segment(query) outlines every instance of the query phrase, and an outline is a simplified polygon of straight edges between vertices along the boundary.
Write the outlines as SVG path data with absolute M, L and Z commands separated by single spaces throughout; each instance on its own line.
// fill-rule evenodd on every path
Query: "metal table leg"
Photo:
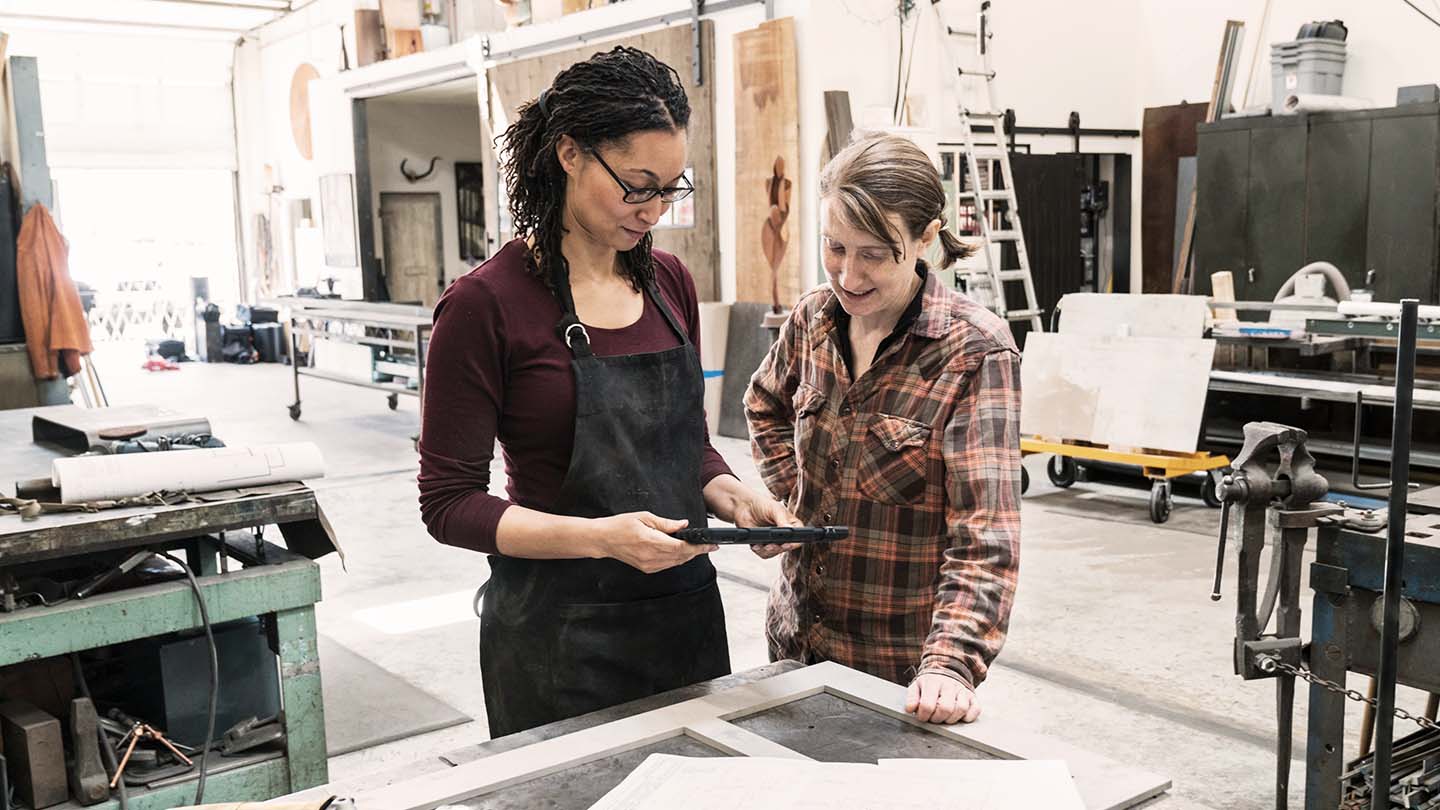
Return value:
M 328 773 L 320 667 L 313 605 L 277 612 L 274 616 L 281 670 L 281 688 L 285 718 L 287 761 L 291 792 L 301 790 L 328 782 Z

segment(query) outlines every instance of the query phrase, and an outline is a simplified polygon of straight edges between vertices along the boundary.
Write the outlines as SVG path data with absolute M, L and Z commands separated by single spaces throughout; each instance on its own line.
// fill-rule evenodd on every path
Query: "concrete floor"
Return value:
M 1174 515 L 1163 528 L 1149 523 L 1145 491 L 1083 483 L 1064 491 L 1049 485 L 1041 458 L 1029 458 L 1032 487 L 1024 500 L 1021 581 L 1009 641 L 981 692 L 986 723 L 1017 723 L 1122 761 L 1138 764 L 1172 778 L 1174 789 L 1149 805 L 1158 808 L 1250 808 L 1273 804 L 1274 693 L 1270 683 L 1244 683 L 1230 672 L 1233 592 L 1219 604 L 1209 601 L 1218 514 L 1193 497 L 1177 496 Z M 417 400 L 403 397 L 398 410 L 389 411 L 383 393 L 312 379 L 303 380 L 304 421 L 292 422 L 284 407 L 293 399 L 289 367 L 184 364 L 179 372 L 143 373 L 138 349 L 110 345 L 96 356 L 112 404 L 150 402 L 204 414 L 227 443 L 309 440 L 323 448 L 329 473 L 314 488 L 345 549 L 345 568 L 336 554 L 322 560 L 324 600 L 318 609 L 319 631 L 474 718 L 474 722 L 333 758 L 329 766 L 332 782 L 356 782 L 487 738 L 477 656 L 478 621 L 470 611 L 470 595 L 488 574 L 484 556 L 441 546 L 425 533 L 415 500 Z M 778 563 L 760 560 L 744 549 L 726 549 L 714 555 L 726 604 L 733 664 L 737 671 L 767 661 L 762 632 L 765 592 Z M 715 443 L 741 477 L 758 486 L 746 442 L 721 438 Z M 1302 807 L 1305 701 L 1297 703 L 1296 761 L 1291 806 Z M 1423 697 L 1402 688 L 1401 705 L 1419 711 Z M 407 621 L 421 626 L 406 633 L 389 626 Z

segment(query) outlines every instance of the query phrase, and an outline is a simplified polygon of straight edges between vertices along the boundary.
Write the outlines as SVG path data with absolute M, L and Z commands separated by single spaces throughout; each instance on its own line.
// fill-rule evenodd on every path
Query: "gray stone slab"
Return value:
M 831 694 L 823 693 L 778 706 L 748 717 L 732 721 L 736 725 L 816 760 L 826 762 L 874 763 L 881 759 L 904 758 L 939 759 L 994 759 L 992 755 L 961 743 L 947 739 L 910 723 L 889 717 Z
M 751 377 L 764 359 L 773 341 L 772 333 L 761 325 L 763 317 L 769 309 L 769 304 L 737 302 L 730 309 L 719 425 L 719 435 L 735 438 L 749 438 L 743 410 L 743 398 Z

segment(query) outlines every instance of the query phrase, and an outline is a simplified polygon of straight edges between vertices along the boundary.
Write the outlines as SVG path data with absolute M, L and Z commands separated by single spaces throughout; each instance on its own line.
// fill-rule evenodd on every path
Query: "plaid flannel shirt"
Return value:
M 903 336 L 883 349 L 860 380 L 852 382 L 836 343 L 834 313 L 839 302 L 827 286 L 802 297 L 752 381 L 744 401 L 755 460 L 769 490 L 807 524 L 840 524 L 851 528 L 847 541 L 807 545 L 783 556 L 780 576 L 771 591 L 767 613 L 767 635 L 772 659 L 833 660 L 904 685 L 919 672 L 938 671 L 977 687 L 1004 642 L 1017 579 L 1020 530 L 1020 357 L 1005 321 L 943 285 L 933 272 L 924 281 L 922 309 Z

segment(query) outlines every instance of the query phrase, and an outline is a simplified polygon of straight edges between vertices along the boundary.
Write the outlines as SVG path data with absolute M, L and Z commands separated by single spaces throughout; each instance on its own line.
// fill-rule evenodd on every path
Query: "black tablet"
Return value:
M 684 529 L 672 535 L 678 539 L 695 544 L 744 544 L 751 545 L 820 542 L 830 542 L 845 539 L 848 535 L 848 528 L 843 526 L 826 526 L 822 527 L 772 527 Z

